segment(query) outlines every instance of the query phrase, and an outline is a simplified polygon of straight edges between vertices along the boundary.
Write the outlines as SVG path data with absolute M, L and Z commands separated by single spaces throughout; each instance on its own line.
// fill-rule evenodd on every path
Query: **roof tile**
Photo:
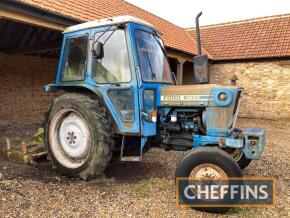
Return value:
M 130 15 L 144 20 L 154 25 L 163 35 L 164 42 L 166 46 L 175 49 L 191 54 L 197 54 L 196 42 L 188 35 L 184 29 L 173 24 L 157 16 L 150 13 L 127 2 L 122 0 L 53 0 L 19 0 L 22 2 L 29 5 L 43 9 L 48 10 L 55 13 L 67 16 L 78 19 L 84 22 L 102 18 L 109 17 L 125 15 Z
M 246 59 L 260 58 L 283 57 L 290 57 L 290 14 L 280 15 L 276 16 L 259 18 L 235 22 L 207 26 L 201 27 L 201 38 L 202 46 L 210 53 L 214 60 L 223 60 Z M 188 33 L 194 37 L 196 32 L 192 29 L 187 29 Z

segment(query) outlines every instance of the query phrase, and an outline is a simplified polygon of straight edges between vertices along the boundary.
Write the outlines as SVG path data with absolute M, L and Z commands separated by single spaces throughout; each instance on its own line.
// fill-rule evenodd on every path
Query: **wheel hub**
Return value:
M 64 118 L 60 127 L 59 136 L 61 145 L 66 154 L 73 158 L 77 158 L 78 159 L 83 158 L 86 154 L 88 150 L 89 146 L 88 145 L 88 140 L 89 130 L 81 117 L 74 113 L 71 113 L 71 114 Z
M 212 181 L 211 184 L 220 185 L 228 185 L 228 183 L 229 182 L 220 180 L 218 179 L 223 179 L 227 180 L 227 178 L 228 178 L 226 173 L 223 169 L 218 166 L 214 164 L 208 163 L 204 163 L 206 164 L 202 164 L 192 169 L 192 170 L 189 177 L 193 179 L 201 179 L 205 182 L 200 184 L 203 186 L 204 186 L 208 184 L 208 180 L 213 180 L 217 179 L 216 181 Z M 196 188 L 191 188 L 191 190 L 196 196 L 197 192 L 195 189 Z M 221 189 L 220 187 L 217 191 L 217 193 L 220 193 Z M 206 200 L 205 196 L 202 196 L 201 199 Z M 191 185 L 194 184 L 192 181 L 188 181 Z M 224 192 L 223 195 L 225 194 Z
M 89 128 L 84 118 L 77 112 L 73 110 L 63 109 L 56 114 L 53 119 L 51 123 L 50 130 L 50 139 L 51 149 L 58 161 L 65 166 L 69 168 L 76 168 L 82 165 L 86 159 L 89 153 L 91 145 L 91 137 Z
M 67 139 L 68 143 L 72 145 L 73 147 L 76 142 L 77 138 L 77 137 L 74 132 L 68 132 L 67 136 L 68 134 Z
M 227 176 L 227 175 L 224 171 L 224 170 L 217 166 L 213 164 L 208 163 L 206 164 L 202 164 L 196 167 L 191 171 L 190 176 L 192 178 L 207 178 L 211 179 L 216 178 L 226 178 Z

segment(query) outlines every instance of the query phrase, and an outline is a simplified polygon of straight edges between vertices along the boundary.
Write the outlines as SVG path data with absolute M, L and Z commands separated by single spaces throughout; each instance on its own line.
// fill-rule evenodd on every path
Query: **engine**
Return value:
M 160 116 L 159 118 L 161 122 L 159 124 L 159 128 L 161 143 L 167 145 L 167 148 L 172 148 L 175 150 L 186 150 L 192 148 L 192 138 L 193 134 L 198 134 L 202 135 L 206 134 L 206 130 L 202 122 L 202 109 L 193 110 L 195 109 L 189 109 L 185 110 L 181 108 L 174 109 L 165 117 Z
M 173 86 L 163 87 L 161 91 L 161 110 L 158 111 L 158 127 L 160 143 L 164 144 L 168 149 L 181 150 L 186 150 L 192 148 L 194 135 L 223 136 L 229 136 L 235 127 L 235 123 L 237 118 L 240 101 L 242 94 L 242 89 L 232 86 L 227 87 L 216 85 L 190 85 L 188 86 Z

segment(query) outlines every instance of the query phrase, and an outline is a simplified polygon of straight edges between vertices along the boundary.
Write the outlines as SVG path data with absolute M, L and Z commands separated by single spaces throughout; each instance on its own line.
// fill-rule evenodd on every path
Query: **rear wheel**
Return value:
M 100 105 L 99 105 L 97 100 L 85 95 L 77 94 L 64 94 L 54 100 L 47 117 L 45 127 L 45 141 L 48 152 L 48 157 L 52 163 L 52 167 L 62 174 L 73 177 L 79 177 L 85 180 L 94 177 L 103 171 L 111 158 L 111 149 L 113 145 L 111 130 L 111 123 L 109 118 L 106 113 L 105 109 Z
M 184 156 L 177 165 L 176 172 L 176 182 L 178 178 L 203 179 L 214 179 L 236 177 L 242 177 L 242 173 L 240 168 L 234 159 L 230 155 L 223 151 L 217 148 L 209 147 L 204 147 L 196 150 Z M 221 213 L 228 211 L 231 207 L 212 207 L 195 207 L 195 209 L 208 212 Z M 201 204 L 207 204 L 212 203 L 220 205 L 223 204 L 223 200 L 212 200 L 200 199 Z M 184 195 L 179 192 L 178 194 L 181 202 L 184 203 L 189 199 L 184 199 Z M 190 185 L 190 181 L 188 181 L 186 185 Z M 192 191 L 192 195 L 195 195 L 194 191 Z

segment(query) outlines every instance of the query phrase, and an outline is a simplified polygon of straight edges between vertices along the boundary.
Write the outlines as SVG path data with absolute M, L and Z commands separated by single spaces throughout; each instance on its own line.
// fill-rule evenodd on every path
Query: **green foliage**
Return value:
M 170 188 L 170 181 L 168 179 L 164 178 L 162 178 L 160 182 L 161 188 L 165 190 L 166 190 Z
M 44 130 L 43 128 L 39 128 L 33 138 L 33 139 L 28 141 L 27 144 L 30 145 L 44 145 Z
M 149 196 L 150 194 L 150 181 L 146 180 L 143 180 L 137 183 L 133 186 L 134 190 L 140 195 L 144 197 Z
M 257 218 L 258 216 L 255 209 L 243 208 L 233 208 L 230 212 L 229 214 L 233 214 L 242 216 L 246 216 L 250 218 Z

